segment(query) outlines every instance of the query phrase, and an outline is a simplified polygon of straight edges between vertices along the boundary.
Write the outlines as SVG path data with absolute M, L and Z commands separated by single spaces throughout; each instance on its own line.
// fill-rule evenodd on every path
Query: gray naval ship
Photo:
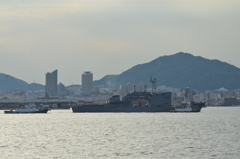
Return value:
M 84 104 L 76 106 L 71 107 L 73 113 L 90 112 L 170 112 L 174 110 L 174 109 L 171 105 L 171 92 L 157 93 L 152 93 L 144 91 L 145 92 L 137 92 L 133 91 L 135 92 L 130 93 L 125 96 L 120 101 L 120 97 L 119 95 L 115 95 L 110 98 L 105 104 Z
M 134 93 L 130 93 L 123 97 L 121 101 L 119 95 L 112 96 L 107 103 L 103 104 L 84 104 L 76 106 L 74 106 L 71 108 L 73 112 L 73 113 L 90 112 L 169 112 L 174 110 L 174 109 L 171 105 L 171 92 L 159 93 L 151 94 L 153 93 L 145 92 L 132 92 Z
M 146 92 L 146 84 L 145 86 L 145 90 L 142 92 L 136 92 L 135 87 L 133 92 L 126 95 L 121 100 L 119 95 L 115 95 L 110 98 L 106 103 L 102 104 L 84 104 L 76 106 L 71 107 L 73 113 L 92 112 L 170 112 L 174 110 L 174 109 L 171 104 L 171 92 L 157 93 L 156 92 L 156 84 L 157 80 L 155 77 L 153 80 L 150 74 L 150 80 L 149 80 L 152 84 L 152 93 L 148 92 Z

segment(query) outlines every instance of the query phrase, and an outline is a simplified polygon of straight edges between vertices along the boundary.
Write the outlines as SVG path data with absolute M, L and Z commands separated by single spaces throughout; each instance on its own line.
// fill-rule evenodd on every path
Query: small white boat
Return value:
M 4 111 L 5 114 L 9 114 L 14 113 L 12 114 L 23 113 L 47 113 L 48 111 L 48 109 L 44 108 L 39 108 L 34 104 L 30 104 L 32 105 L 27 105 L 25 106 L 23 105 L 19 107 L 14 110 L 8 110 Z

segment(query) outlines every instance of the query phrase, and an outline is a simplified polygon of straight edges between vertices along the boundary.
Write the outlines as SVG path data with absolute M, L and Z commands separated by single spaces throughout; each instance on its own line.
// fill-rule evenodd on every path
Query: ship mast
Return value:
M 151 74 L 150 73 L 150 77 L 149 81 L 152 85 L 152 94 L 156 93 L 156 87 L 157 79 L 156 78 L 152 78 Z

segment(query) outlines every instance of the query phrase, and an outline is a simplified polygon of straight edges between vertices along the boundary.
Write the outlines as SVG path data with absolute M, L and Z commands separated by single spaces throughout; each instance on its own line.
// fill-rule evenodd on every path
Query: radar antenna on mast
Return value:
M 152 85 L 152 92 L 153 94 L 156 93 L 156 87 L 157 79 L 156 78 L 152 78 L 151 74 L 150 73 L 150 77 L 149 81 Z

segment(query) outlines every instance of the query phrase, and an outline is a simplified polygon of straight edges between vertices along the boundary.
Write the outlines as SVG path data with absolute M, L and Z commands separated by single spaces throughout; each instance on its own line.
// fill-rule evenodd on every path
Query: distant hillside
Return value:
M 35 83 L 29 84 L 22 80 L 16 78 L 12 76 L 6 74 L 0 73 L 0 91 L 4 92 L 5 91 L 11 91 L 15 90 L 14 91 L 18 90 L 21 91 L 36 90 L 40 90 L 44 89 L 44 86 L 40 84 Z
M 212 90 L 217 89 L 222 87 L 234 89 L 240 89 L 240 69 L 234 66 L 227 63 L 216 60 L 211 60 L 198 56 L 194 56 L 188 53 L 183 53 L 181 52 L 176 54 L 168 56 L 162 56 L 150 62 L 142 64 L 137 65 L 122 73 L 118 75 L 110 75 L 104 76 L 101 80 L 94 81 L 94 86 L 99 85 L 110 86 L 113 88 L 119 88 L 119 85 L 123 84 L 127 84 L 129 81 L 133 84 L 139 84 L 142 80 L 149 88 L 150 86 L 149 80 L 150 74 L 155 78 L 157 78 L 157 86 L 164 85 L 170 87 L 180 88 L 187 87 L 203 91 L 206 90 Z M 0 73 L 0 91 L 17 91 L 40 90 L 44 90 L 44 85 L 39 84 L 35 83 L 29 84 L 24 81 L 11 76 L 6 74 Z
M 236 89 L 234 88 L 240 88 L 240 69 L 234 66 L 227 63 L 216 60 L 211 60 L 198 56 L 194 56 L 188 53 L 179 52 L 179 53 L 173 55 L 167 56 L 162 56 L 148 63 L 141 64 L 137 65 L 122 73 L 118 75 L 108 75 L 99 80 L 94 82 L 95 85 L 106 85 L 106 82 L 110 83 L 113 87 L 118 88 L 119 85 L 129 82 L 133 84 L 137 84 L 142 81 L 150 87 L 149 79 L 150 75 L 155 78 L 157 78 L 157 85 L 165 85 L 169 87 L 174 87 L 179 88 L 188 87 L 199 90 L 210 90 L 217 89 L 221 87 Z

